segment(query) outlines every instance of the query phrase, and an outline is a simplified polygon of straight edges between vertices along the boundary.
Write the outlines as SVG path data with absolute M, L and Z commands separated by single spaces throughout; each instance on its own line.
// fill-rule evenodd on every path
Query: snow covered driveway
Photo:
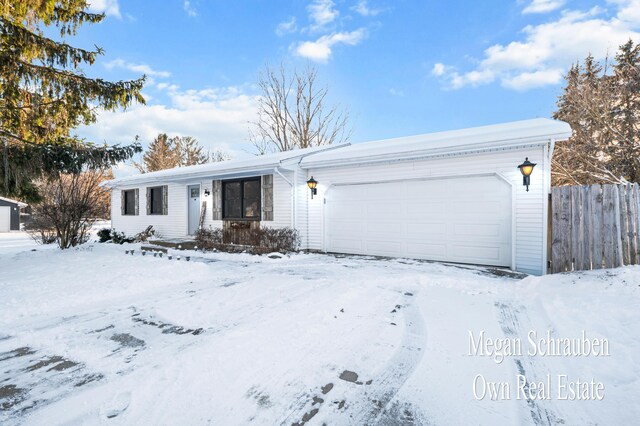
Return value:
M 451 266 L 404 260 L 383 260 L 303 254 L 280 259 L 247 255 L 207 254 L 189 262 L 141 256 L 137 245 L 90 244 L 75 250 L 63 251 L 31 245 L 16 235 L 0 237 L 0 424 L 213 424 L 217 425 L 332 424 L 632 424 L 640 415 L 640 342 L 640 268 L 624 268 L 599 273 L 569 274 L 521 280 L 496 276 L 481 268 Z M 512 356 L 497 363 L 496 356 L 470 356 L 470 332 L 497 338 L 525 338 L 530 330 L 574 339 L 585 329 L 588 336 L 609 339 L 609 357 L 564 357 Z M 478 374 L 488 381 L 511 383 L 518 374 L 526 375 L 528 382 L 542 382 L 559 374 L 605 383 L 604 400 L 517 399 L 513 389 L 509 398 L 476 397 L 473 385 Z M 135 247 L 134 256 L 123 252 Z

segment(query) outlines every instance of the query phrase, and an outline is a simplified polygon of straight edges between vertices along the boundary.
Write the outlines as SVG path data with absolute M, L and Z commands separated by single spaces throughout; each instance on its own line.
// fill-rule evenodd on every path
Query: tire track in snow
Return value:
M 405 327 L 403 339 L 399 348 L 388 362 L 382 373 L 374 377 L 373 384 L 370 389 L 364 389 L 364 395 L 360 402 L 368 402 L 373 403 L 373 407 L 363 407 L 359 413 L 354 413 L 355 424 L 389 424 L 394 421 L 400 421 L 389 417 L 390 405 L 399 391 L 418 365 L 423 356 L 426 345 L 426 326 L 415 297 L 405 295 L 401 299 L 402 310 Z
M 526 320 L 527 324 L 531 324 L 524 306 L 515 307 L 511 304 L 496 302 L 495 306 L 498 311 L 498 320 L 504 334 L 507 338 L 511 339 L 518 338 L 522 341 L 526 341 L 525 331 L 521 325 L 521 320 Z M 548 426 L 566 423 L 563 419 L 542 400 L 532 400 L 527 392 L 526 402 L 531 419 L 535 425 L 544 425 Z M 523 357 L 514 359 L 518 373 L 526 378 L 525 388 L 529 389 L 532 382 L 542 382 L 541 375 L 533 357 L 525 356 Z
M 411 293 L 405 293 L 397 302 L 404 319 L 405 328 L 402 340 L 398 348 L 378 373 L 369 375 L 371 382 L 364 383 L 337 377 L 330 388 L 336 390 L 314 396 L 312 392 L 306 392 L 295 399 L 293 411 L 289 412 L 280 425 L 304 424 L 317 414 L 324 412 L 323 405 L 331 405 L 332 395 L 343 392 L 345 398 L 337 409 L 340 410 L 339 418 L 346 424 L 361 425 L 397 425 L 414 424 L 415 413 L 409 413 L 397 404 L 394 398 L 420 362 L 426 345 L 426 328 L 420 309 Z M 317 404 L 317 398 L 322 398 L 323 403 Z

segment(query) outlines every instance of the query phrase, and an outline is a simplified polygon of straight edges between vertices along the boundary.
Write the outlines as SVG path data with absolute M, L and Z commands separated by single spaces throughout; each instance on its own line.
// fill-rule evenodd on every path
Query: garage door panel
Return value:
M 407 225 L 407 239 L 430 238 L 441 238 L 446 237 L 447 231 L 445 222 L 408 222 Z
M 359 236 L 363 234 L 363 230 L 364 224 L 359 221 L 354 221 L 334 220 L 332 224 L 330 235 L 340 236 L 343 235 L 350 235 Z
M 346 253 L 358 254 L 363 253 L 363 245 L 362 240 L 355 239 L 335 238 L 332 240 L 331 251 Z
M 397 236 L 403 234 L 405 226 L 401 223 L 375 222 L 366 222 L 364 225 L 364 233 L 363 237 L 370 238 L 397 238 Z
M 332 208 L 332 213 L 328 216 L 332 219 L 347 219 L 360 220 L 364 213 L 364 206 L 360 203 L 348 202 L 337 204 Z
M 478 178 L 455 178 L 401 181 L 373 184 L 336 186 L 327 200 L 326 208 L 327 220 L 326 247 L 329 251 L 426 259 L 455 262 L 507 266 L 511 265 L 511 186 L 496 177 L 487 176 Z
M 390 183 L 386 184 L 375 184 L 375 188 L 370 185 L 362 185 L 365 198 L 370 200 L 373 199 L 398 200 L 402 199 L 404 195 L 404 188 L 402 187 L 399 188 L 396 183 Z
M 425 243 L 407 242 L 407 257 L 417 258 L 421 259 L 442 260 L 446 260 L 446 244 L 441 244 Z
M 353 185 L 351 186 L 343 186 L 339 187 L 339 190 L 334 190 L 331 194 L 332 199 L 336 201 L 354 201 L 360 199 L 364 199 L 365 197 L 361 189 L 359 189 L 360 185 Z
M 420 202 L 412 200 L 405 203 L 406 207 L 406 219 L 411 220 L 419 220 L 426 219 L 426 220 L 443 218 L 447 216 L 447 209 L 446 202 L 436 202 L 432 200 Z
M 367 240 L 365 246 L 367 250 L 367 254 L 370 254 L 382 256 L 395 256 L 398 252 L 402 250 L 402 243 L 397 241 L 379 240 Z
M 452 244 L 450 247 L 453 251 L 452 255 L 462 259 L 466 259 L 468 263 L 487 263 L 491 264 L 500 260 L 502 251 L 500 247 L 491 246 L 475 245 Z
M 393 200 L 389 200 L 389 202 L 382 203 L 380 202 L 369 202 L 363 207 L 366 212 L 365 219 L 370 220 L 377 221 L 381 220 L 392 221 L 396 219 L 399 215 L 396 205 L 397 205 Z
M 472 237 L 476 236 L 485 237 L 493 237 L 500 238 L 502 234 L 500 224 L 476 224 L 469 223 L 465 224 L 453 224 L 453 234 L 456 235 L 466 237 Z

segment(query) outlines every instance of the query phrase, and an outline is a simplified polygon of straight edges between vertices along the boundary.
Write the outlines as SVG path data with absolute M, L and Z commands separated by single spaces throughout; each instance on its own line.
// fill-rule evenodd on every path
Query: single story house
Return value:
M 2 197 L 0 197 L 0 232 L 19 231 L 20 229 L 20 209 L 27 207 L 26 203 Z
M 570 125 L 545 118 L 364 143 L 318 147 L 230 161 L 178 168 L 116 179 L 104 184 L 112 190 L 112 228 L 132 235 L 151 225 L 165 238 L 185 237 L 197 231 L 202 213 L 204 227 L 292 227 L 300 232 L 302 249 L 325 252 L 401 257 L 504 267 L 531 274 L 544 274 L 547 270 L 548 195 L 550 191 L 550 166 L 555 143 L 571 136 Z M 536 164 L 526 188 L 519 166 L 526 160 Z M 312 178 L 318 183 L 315 194 L 306 183 Z

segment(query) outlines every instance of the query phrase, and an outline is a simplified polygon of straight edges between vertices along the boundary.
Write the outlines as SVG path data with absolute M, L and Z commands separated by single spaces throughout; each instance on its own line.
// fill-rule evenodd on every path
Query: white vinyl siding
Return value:
M 274 221 L 261 222 L 261 226 L 267 226 L 273 228 L 291 227 L 292 209 L 292 188 L 279 174 L 275 173 L 273 175 L 273 197 Z M 281 170 L 281 173 L 291 182 L 293 182 L 294 176 L 293 172 L 285 170 Z
M 145 230 L 149 225 L 153 226 L 159 236 L 166 238 L 173 238 L 182 237 L 187 234 L 187 185 L 179 184 L 168 184 L 168 215 L 147 215 L 146 207 L 146 185 L 140 187 L 139 214 L 135 216 L 121 214 L 121 190 L 136 189 L 137 187 L 123 187 L 112 191 L 112 226 L 116 231 L 123 232 L 128 235 L 133 235 Z
M 312 200 L 308 199 L 309 221 L 307 248 L 314 250 L 326 250 L 324 194 L 334 184 L 377 182 L 446 176 L 459 176 L 489 173 L 500 173 L 515 187 L 513 211 L 515 215 L 515 270 L 538 275 L 544 273 L 543 262 L 545 258 L 543 247 L 543 236 L 546 222 L 545 201 L 549 189 L 544 178 L 545 171 L 544 145 L 533 145 L 528 148 L 479 153 L 471 155 L 446 157 L 421 160 L 352 165 L 339 167 L 307 169 L 307 178 L 312 175 L 318 182 L 318 195 Z M 522 183 L 522 176 L 517 166 L 524 161 L 526 156 L 537 165 L 531 177 L 531 185 L 528 193 Z

